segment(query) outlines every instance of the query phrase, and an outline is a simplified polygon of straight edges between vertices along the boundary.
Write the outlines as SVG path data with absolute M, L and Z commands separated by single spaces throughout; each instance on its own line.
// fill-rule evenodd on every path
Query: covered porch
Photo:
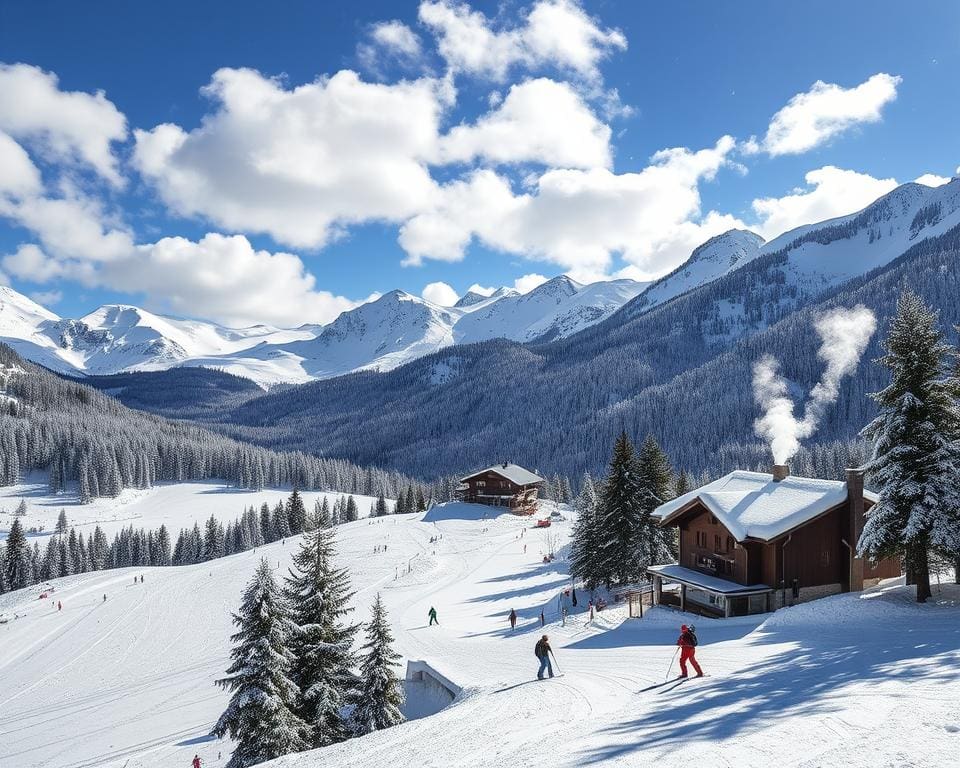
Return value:
M 647 574 L 653 579 L 655 604 L 678 607 L 682 611 L 690 611 L 716 617 L 742 616 L 772 611 L 773 588 L 763 584 L 744 585 L 677 565 L 654 565 L 647 569 Z M 680 590 L 664 591 L 664 585 L 678 585 Z

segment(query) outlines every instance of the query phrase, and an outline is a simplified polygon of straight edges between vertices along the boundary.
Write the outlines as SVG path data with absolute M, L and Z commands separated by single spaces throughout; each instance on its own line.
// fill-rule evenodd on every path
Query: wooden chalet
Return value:
M 786 465 L 776 465 L 772 474 L 736 471 L 660 506 L 656 512 L 661 525 L 679 528 L 679 563 L 648 568 L 654 582 L 655 601 L 708 615 L 731 616 L 759 613 L 841 592 L 859 591 L 883 578 L 900 576 L 900 560 L 888 559 L 873 563 L 856 556 L 855 549 L 870 507 L 878 500 L 875 494 L 865 490 L 862 471 L 848 470 L 845 482 L 790 476 Z M 679 590 L 664 591 L 664 584 L 679 585 Z
M 546 481 L 534 473 L 514 464 L 502 463 L 461 478 L 460 496 L 463 501 L 508 508 L 510 512 L 523 515 L 532 515 L 537 511 L 539 487 Z

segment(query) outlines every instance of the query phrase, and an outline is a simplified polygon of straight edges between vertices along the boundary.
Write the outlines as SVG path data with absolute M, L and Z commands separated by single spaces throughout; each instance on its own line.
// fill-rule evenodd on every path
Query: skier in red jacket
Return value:
M 191 764 L 192 768 L 201 768 L 201 764 L 202 764 L 201 760 L 198 755 L 195 755 L 194 759 L 193 759 Z
M 696 677 L 702 677 L 703 673 L 695 657 L 695 649 L 698 643 L 694 626 L 682 625 L 680 635 L 677 641 L 677 645 L 681 648 L 680 658 L 681 678 L 688 678 L 686 662 L 689 661 L 697 673 Z

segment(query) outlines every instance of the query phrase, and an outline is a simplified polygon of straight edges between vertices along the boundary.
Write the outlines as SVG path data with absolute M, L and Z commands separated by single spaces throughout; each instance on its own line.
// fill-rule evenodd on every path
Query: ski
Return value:
M 685 679 L 681 676 L 677 676 L 661 683 L 653 684 L 645 688 L 639 690 L 638 693 L 642 693 L 651 691 L 668 685 L 679 681 Z

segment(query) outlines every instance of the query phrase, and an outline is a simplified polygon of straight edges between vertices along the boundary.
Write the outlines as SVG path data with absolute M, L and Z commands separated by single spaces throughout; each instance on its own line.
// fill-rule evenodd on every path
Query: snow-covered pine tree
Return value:
M 62 535 L 67 533 L 69 526 L 65 509 L 61 509 L 59 513 L 55 529 L 57 534 L 61 534 Z
M 640 574 L 650 565 L 674 562 L 677 556 L 677 542 L 674 528 L 662 528 L 651 515 L 658 506 L 673 498 L 674 486 L 673 472 L 668 458 L 652 435 L 648 435 L 637 455 L 637 471 L 642 493 L 640 501 L 642 516 L 638 542 L 634 550 L 642 554 L 642 561 L 637 564 Z
M 303 532 L 306 526 L 307 511 L 299 491 L 295 487 L 287 501 L 286 509 L 290 532 L 295 535 Z
M 4 564 L 6 588 L 11 591 L 32 585 L 32 572 L 30 560 L 30 550 L 18 516 L 14 518 L 6 539 Z
M 952 352 L 938 325 L 938 314 L 911 291 L 905 291 L 898 300 L 898 310 L 884 344 L 885 354 L 877 361 L 892 372 L 891 384 L 871 397 L 878 403 L 879 414 L 861 433 L 873 442 L 873 454 L 865 466 L 881 493 L 878 503 L 871 508 L 858 544 L 858 552 L 869 557 L 903 556 L 909 583 L 915 583 L 917 602 L 924 602 L 931 595 L 929 557 L 931 549 L 945 551 L 956 544 L 956 522 L 951 513 L 956 507 L 956 476 L 960 468 L 960 451 L 952 434 L 958 417 L 952 382 L 945 374 L 946 359 Z
M 578 579 L 582 579 L 590 589 L 596 588 L 598 582 L 597 563 L 597 554 L 600 548 L 597 515 L 598 499 L 592 478 L 587 471 L 582 479 L 580 492 L 575 503 L 577 517 L 573 532 L 570 562 L 571 575 Z
M 348 571 L 334 567 L 335 541 L 334 528 L 319 526 L 304 535 L 301 546 L 293 559 L 293 566 L 285 580 L 284 593 L 295 629 L 290 638 L 289 646 L 296 661 L 293 677 L 303 694 L 299 715 L 311 728 L 311 746 L 320 748 L 349 738 L 349 727 L 343 716 L 344 707 L 350 702 L 357 685 L 357 679 L 352 670 L 355 660 L 352 651 L 352 642 L 358 627 L 345 623 L 344 618 L 352 609 L 347 605 L 351 596 Z
M 681 470 L 677 477 L 674 489 L 674 498 L 681 496 L 693 490 L 690 478 L 685 470 Z
M 360 689 L 353 715 L 354 730 L 359 734 L 363 734 L 397 725 L 405 720 L 401 709 L 404 699 L 403 687 L 394 669 L 402 657 L 392 649 L 393 638 L 379 592 L 372 607 L 371 621 L 365 627 L 366 641 L 360 666 Z
M 291 535 L 290 528 L 285 506 L 283 502 L 279 501 L 273 510 L 274 540 L 285 538 Z
M 235 646 L 231 652 L 232 662 L 225 677 L 216 684 L 232 692 L 228 706 L 213 728 L 213 733 L 219 737 L 228 734 L 237 743 L 226 768 L 244 768 L 294 752 L 302 751 L 309 748 L 310 727 L 295 714 L 299 703 L 299 690 L 290 677 L 295 658 L 287 646 L 296 629 L 287 615 L 269 564 L 263 558 L 244 593 L 240 609 L 232 620 L 239 630 L 230 637 Z
M 614 583 L 628 583 L 639 578 L 644 554 L 636 551 L 636 543 L 642 537 L 644 514 L 642 505 L 643 491 L 639 483 L 638 470 L 634 448 L 625 431 L 618 436 L 615 443 L 607 476 L 601 490 L 598 507 L 598 545 L 595 575 L 598 582 L 603 582 L 608 588 Z
M 355 499 L 353 495 L 348 495 L 342 518 L 342 522 L 350 522 L 358 520 L 359 516 L 358 508 Z
M 376 517 L 385 516 L 388 514 L 388 509 L 384 495 L 382 493 L 377 496 L 374 509 Z

